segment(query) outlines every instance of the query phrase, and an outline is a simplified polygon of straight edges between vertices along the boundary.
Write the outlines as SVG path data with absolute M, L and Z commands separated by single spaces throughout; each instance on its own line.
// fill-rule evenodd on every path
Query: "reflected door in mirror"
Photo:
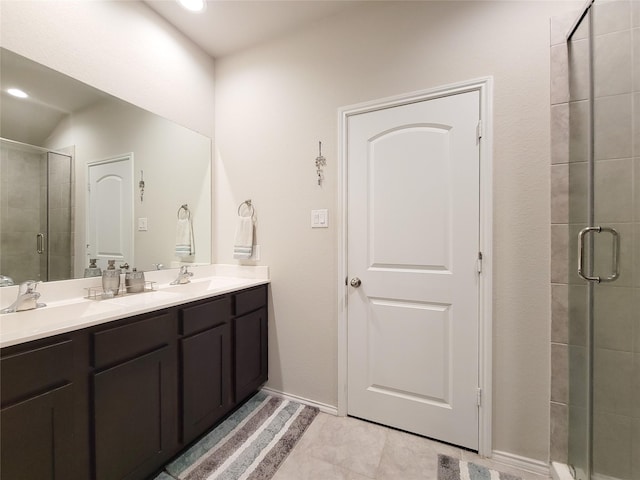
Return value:
M 117 264 L 127 262 L 133 266 L 133 154 L 127 154 L 106 160 L 89 164 L 88 169 L 89 189 L 88 196 L 87 221 L 88 235 L 87 256 L 98 260 L 98 265 L 101 269 L 105 269 L 107 265 L 107 260 L 114 259 Z

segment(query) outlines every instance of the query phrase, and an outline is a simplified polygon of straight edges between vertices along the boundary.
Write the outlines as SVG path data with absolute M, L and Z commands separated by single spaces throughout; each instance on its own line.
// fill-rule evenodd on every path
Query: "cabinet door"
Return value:
M 1 443 L 1 471 L 3 480 L 39 480 L 54 479 L 65 480 L 73 477 L 73 421 L 72 415 L 73 409 L 72 385 L 66 385 L 31 398 L 2 410 L 0 415 Z
M 228 323 L 223 324 L 182 340 L 183 406 L 183 442 L 188 443 L 204 432 L 231 409 L 231 350 L 230 327 Z
M 262 308 L 253 312 L 234 319 L 234 345 L 235 367 L 235 401 L 239 402 L 256 390 L 268 380 L 267 321 L 267 308 Z
M 106 480 L 144 478 L 159 468 L 172 452 L 177 442 L 175 421 L 177 380 L 175 366 L 174 350 L 169 347 L 164 347 L 150 353 L 95 374 L 93 379 L 94 403 L 95 480 Z

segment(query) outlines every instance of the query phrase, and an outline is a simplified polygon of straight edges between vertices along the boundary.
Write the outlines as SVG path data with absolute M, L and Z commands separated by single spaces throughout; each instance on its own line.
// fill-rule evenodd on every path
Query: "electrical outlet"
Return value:
M 148 229 L 148 219 L 145 217 L 140 217 L 142 218 L 138 218 L 138 231 L 147 231 Z

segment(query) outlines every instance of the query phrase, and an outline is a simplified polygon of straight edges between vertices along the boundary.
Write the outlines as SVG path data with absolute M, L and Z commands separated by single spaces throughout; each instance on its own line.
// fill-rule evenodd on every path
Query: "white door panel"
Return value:
M 105 161 L 89 164 L 89 194 L 88 199 L 89 203 L 87 224 L 88 230 L 88 257 L 98 259 L 98 266 L 103 269 L 107 267 L 107 261 L 111 259 L 116 260 L 116 266 L 126 261 L 133 266 L 133 198 L 132 157 L 128 155 Z
M 474 449 L 478 449 L 478 285 L 477 262 L 479 247 L 479 148 L 476 128 L 479 121 L 479 93 L 474 91 L 350 116 L 348 120 L 348 239 L 347 250 L 349 276 L 361 278 L 362 286 L 350 289 L 348 299 L 348 410 L 349 414 Z

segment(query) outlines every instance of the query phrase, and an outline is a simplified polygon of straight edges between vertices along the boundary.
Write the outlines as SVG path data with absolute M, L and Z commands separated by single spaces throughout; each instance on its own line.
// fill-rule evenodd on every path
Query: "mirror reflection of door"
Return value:
M 98 259 L 97 265 L 102 269 L 106 269 L 108 260 L 116 260 L 116 267 L 124 263 L 134 264 L 133 252 L 133 152 L 104 160 L 89 163 L 88 168 L 87 243 L 87 266 L 89 257 Z

